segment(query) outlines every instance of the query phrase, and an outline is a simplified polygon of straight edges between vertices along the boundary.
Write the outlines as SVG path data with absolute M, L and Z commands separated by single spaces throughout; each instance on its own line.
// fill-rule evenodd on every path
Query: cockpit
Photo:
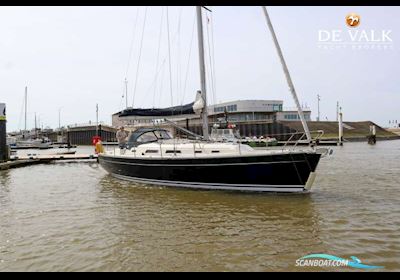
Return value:
M 128 148 L 135 147 L 142 144 L 156 142 L 160 140 L 167 140 L 172 139 L 172 137 L 169 131 L 164 129 L 150 128 L 140 128 L 132 133 L 129 138 L 127 145 Z

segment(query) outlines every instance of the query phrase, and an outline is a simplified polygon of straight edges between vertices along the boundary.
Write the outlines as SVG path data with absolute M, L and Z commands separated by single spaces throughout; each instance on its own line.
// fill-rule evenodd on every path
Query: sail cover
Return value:
M 195 114 L 194 110 L 193 109 L 194 102 L 192 102 L 192 103 L 180 106 L 177 106 L 165 108 L 159 108 L 139 109 L 135 109 L 135 108 L 123 110 L 119 115 L 119 117 L 133 116 L 164 117 L 182 115 Z

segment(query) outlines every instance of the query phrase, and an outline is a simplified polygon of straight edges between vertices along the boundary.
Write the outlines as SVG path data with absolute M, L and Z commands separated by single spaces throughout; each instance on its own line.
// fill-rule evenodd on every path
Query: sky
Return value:
M 119 7 L 0 7 L 0 103 L 7 103 L 8 131 L 24 129 L 23 107 L 25 86 L 28 86 L 28 128 L 34 127 L 35 112 L 42 126 L 56 128 L 60 120 L 62 126 L 96 121 L 96 103 L 99 107 L 99 120 L 111 125 L 111 115 L 125 108 L 124 94 L 125 90 L 124 78 L 128 80 L 128 106 L 141 107 L 166 107 L 194 101 L 196 91 L 200 88 L 199 66 L 195 7 Z M 317 94 L 321 95 L 320 108 L 321 120 L 336 120 L 336 103 L 340 101 L 345 121 L 360 121 L 371 120 L 382 126 L 388 126 L 390 120 L 400 120 L 400 85 L 397 77 L 400 72 L 400 7 L 277 7 L 267 7 L 301 103 L 311 108 L 313 120 L 317 117 Z M 205 13 L 204 40 L 205 44 L 209 103 L 251 99 L 284 100 L 284 107 L 290 108 L 294 106 L 277 53 L 260 7 L 228 7 L 218 6 Z M 319 33 L 340 30 L 343 42 L 349 43 L 348 32 L 374 32 L 378 39 L 383 29 L 390 32 L 390 49 L 352 49 L 350 45 L 331 45 L 326 49 L 319 44 Z M 348 27 L 345 22 L 346 15 L 353 12 L 361 16 L 360 25 L 356 28 Z

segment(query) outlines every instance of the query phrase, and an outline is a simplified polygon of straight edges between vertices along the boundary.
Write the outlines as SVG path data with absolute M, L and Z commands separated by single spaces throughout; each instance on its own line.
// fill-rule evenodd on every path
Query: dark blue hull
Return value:
M 119 157 L 100 155 L 99 160 L 102 167 L 110 173 L 117 177 L 143 183 L 169 186 L 186 187 L 206 189 L 220 189 L 248 191 L 276 191 L 293 192 L 304 191 L 307 184 L 315 171 L 320 159 L 320 154 L 312 153 L 291 153 L 286 154 L 252 156 L 246 157 L 233 157 L 178 159 L 151 159 Z

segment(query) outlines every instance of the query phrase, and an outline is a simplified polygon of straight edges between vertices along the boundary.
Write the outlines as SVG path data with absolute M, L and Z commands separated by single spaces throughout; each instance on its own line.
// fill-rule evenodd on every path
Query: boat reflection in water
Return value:
M 286 269 L 296 269 L 292 265 L 299 256 L 311 250 L 318 252 L 326 252 L 331 248 L 321 241 L 320 217 L 313 196 L 292 194 L 263 194 L 227 192 L 210 192 L 171 188 L 160 188 L 143 184 L 133 185 L 126 181 L 118 180 L 107 174 L 100 181 L 101 190 L 99 194 L 101 201 L 106 197 L 112 207 L 100 207 L 97 215 L 103 217 L 100 225 L 109 237 L 110 246 L 115 242 L 120 248 L 113 250 L 113 263 L 125 269 L 132 269 L 132 263 L 137 270 L 218 271 L 258 271 Z

